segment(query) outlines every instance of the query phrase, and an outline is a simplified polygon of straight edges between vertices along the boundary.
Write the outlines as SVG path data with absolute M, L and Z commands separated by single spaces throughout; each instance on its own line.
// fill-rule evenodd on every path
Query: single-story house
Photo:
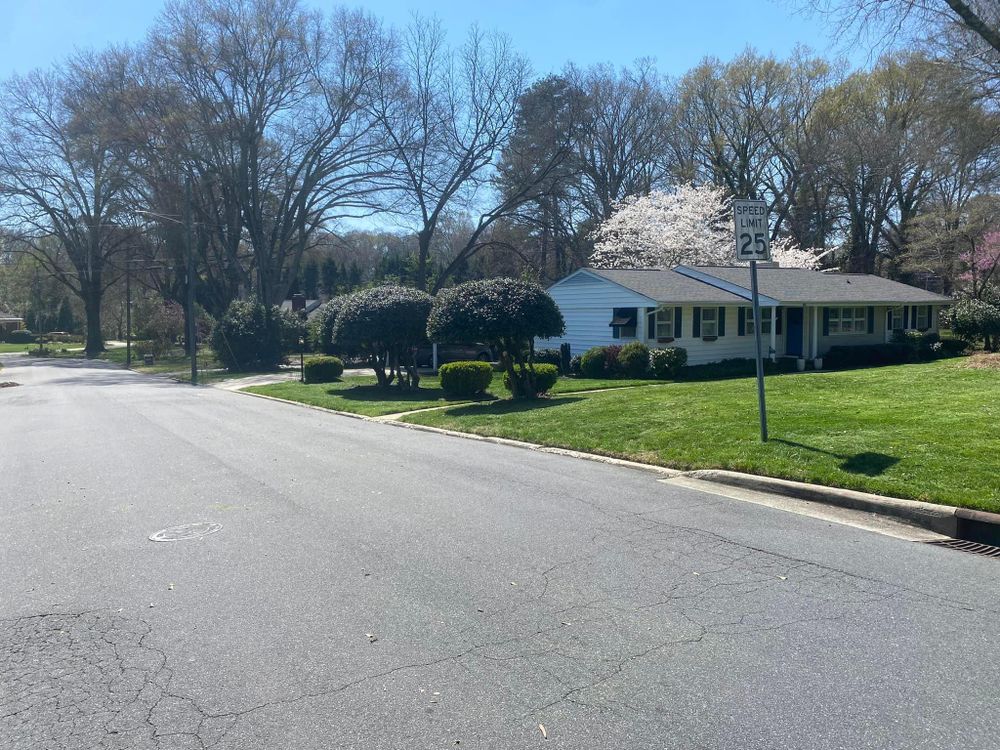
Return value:
M 0 309 L 0 333 L 7 333 L 7 332 L 19 330 L 24 327 L 24 322 L 23 318 L 15 316 Z
M 565 336 L 536 342 L 538 348 L 556 347 L 566 342 L 575 356 L 592 347 L 640 341 L 651 347 L 679 346 L 687 350 L 689 365 L 754 356 L 754 327 L 749 267 L 678 266 L 671 269 L 579 269 L 547 289 L 565 317 Z M 941 308 L 951 303 L 951 298 L 873 275 L 825 272 L 758 264 L 762 346 L 765 356 L 819 360 L 832 346 L 888 343 L 896 330 L 936 331 Z

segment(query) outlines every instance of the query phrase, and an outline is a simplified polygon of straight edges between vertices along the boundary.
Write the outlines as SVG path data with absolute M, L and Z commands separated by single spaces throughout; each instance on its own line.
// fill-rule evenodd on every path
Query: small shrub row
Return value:
M 688 381 L 700 381 L 747 377 L 756 375 L 756 364 L 753 358 L 731 358 L 712 363 L 682 367 L 677 379 Z M 765 374 L 778 374 L 796 371 L 796 363 L 794 358 L 780 358 L 775 363 L 766 358 L 763 363 Z
M 547 393 L 557 383 L 559 376 L 559 370 L 556 365 L 544 363 L 534 365 L 534 384 L 535 396 Z M 503 383 L 507 390 L 513 392 L 511 385 L 509 373 L 504 372 Z
M 590 348 L 582 356 L 573 358 L 572 365 L 573 372 L 589 378 L 635 378 L 652 377 L 663 379 L 675 378 L 687 363 L 687 351 L 680 347 L 671 347 L 650 350 L 646 345 L 640 342 L 631 342 L 623 346 L 616 345 Z
M 832 370 L 877 366 L 892 365 L 929 360 L 960 355 L 969 348 L 969 343 L 961 339 L 951 338 L 942 340 L 936 332 L 905 331 L 895 334 L 891 343 L 885 344 L 850 346 L 833 346 L 824 357 L 824 367 Z
M 304 382 L 308 384 L 333 382 L 340 378 L 344 370 L 344 364 L 339 358 L 332 356 L 316 356 L 305 359 L 303 366 Z
M 492 382 L 493 374 L 493 368 L 489 363 L 478 361 L 458 361 L 442 365 L 439 369 L 440 384 L 448 398 L 472 398 L 482 395 Z

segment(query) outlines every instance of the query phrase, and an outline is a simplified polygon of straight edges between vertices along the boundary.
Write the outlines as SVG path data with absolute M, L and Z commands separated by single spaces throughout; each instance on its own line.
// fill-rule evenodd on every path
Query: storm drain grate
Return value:
M 987 557 L 1000 559 L 1000 547 L 964 540 L 954 539 L 928 541 L 927 544 L 956 550 Z

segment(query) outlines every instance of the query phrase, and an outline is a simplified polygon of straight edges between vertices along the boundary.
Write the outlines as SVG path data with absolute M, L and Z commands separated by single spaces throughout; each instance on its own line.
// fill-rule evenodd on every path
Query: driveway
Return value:
M 721 749 L 996 748 L 1000 729 L 996 692 L 1000 563 L 664 483 L 651 473 L 350 419 L 215 389 L 186 386 L 89 362 L 5 360 L 4 378 L 23 384 L 0 393 L 0 747 L 12 750 L 71 748 L 634 748 Z M 216 533 L 187 541 L 150 542 L 153 532 L 194 521 L 222 524 Z

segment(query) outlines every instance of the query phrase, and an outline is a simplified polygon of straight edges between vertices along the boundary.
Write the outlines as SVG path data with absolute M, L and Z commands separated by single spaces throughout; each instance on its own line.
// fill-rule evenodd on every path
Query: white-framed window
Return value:
M 903 307 L 891 307 L 889 327 L 891 331 L 899 330 L 903 330 L 904 326 L 904 315 Z
M 929 328 L 928 309 L 927 305 L 920 305 L 915 308 L 915 327 L 919 330 L 924 330 Z
M 663 338 L 675 338 L 674 315 L 674 307 L 661 307 L 656 310 L 655 317 L 655 326 L 654 337 L 658 339 Z
M 772 331 L 774 308 L 760 308 L 761 316 L 761 331 L 762 335 L 769 335 Z M 752 336 L 755 332 L 755 323 L 753 315 L 753 307 L 747 311 L 746 326 L 746 333 Z
M 714 307 L 705 307 L 701 309 L 701 333 L 702 337 L 716 337 L 718 334 L 718 308 Z
M 863 307 L 847 307 L 843 308 L 829 308 L 829 335 L 847 335 L 863 333 L 867 333 L 867 309 Z

